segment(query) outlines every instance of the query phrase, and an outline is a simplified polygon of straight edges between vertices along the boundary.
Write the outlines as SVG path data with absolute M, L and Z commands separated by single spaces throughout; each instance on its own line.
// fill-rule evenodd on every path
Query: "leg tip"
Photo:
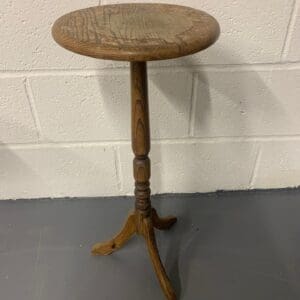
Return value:
M 96 244 L 92 247 L 91 254 L 95 256 L 106 256 L 112 254 L 114 250 L 114 246 L 113 248 L 110 244 L 105 244 L 100 243 Z

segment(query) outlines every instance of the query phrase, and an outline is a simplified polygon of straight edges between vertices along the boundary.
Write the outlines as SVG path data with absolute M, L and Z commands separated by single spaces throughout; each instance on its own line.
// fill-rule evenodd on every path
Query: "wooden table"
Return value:
M 220 31 L 218 23 L 213 17 L 202 11 L 183 6 L 162 4 L 119 4 L 93 7 L 72 12 L 63 16 L 56 21 L 52 29 L 53 36 L 57 43 L 70 51 L 87 56 L 102 59 L 129 61 L 131 66 L 132 118 L 132 148 L 135 155 L 133 164 L 135 183 L 135 196 L 136 200 L 135 209 L 129 216 L 122 230 L 110 241 L 96 244 L 91 251 L 96 255 L 108 255 L 120 248 L 135 234 L 139 234 L 145 238 L 153 265 L 166 299 L 175 300 L 176 296 L 160 258 L 156 242 L 154 229 L 165 230 L 169 229 L 176 221 L 175 217 L 160 218 L 155 209 L 151 207 L 150 194 L 150 160 L 148 156 L 150 149 L 150 134 L 147 81 L 147 61 L 169 59 L 184 56 L 198 52 L 210 46 L 217 40 Z

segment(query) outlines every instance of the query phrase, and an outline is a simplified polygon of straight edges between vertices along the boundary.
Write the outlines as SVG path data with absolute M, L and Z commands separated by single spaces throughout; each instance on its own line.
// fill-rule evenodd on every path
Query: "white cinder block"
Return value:
M 28 100 L 26 94 L 25 89 L 25 85 L 24 79 L 20 78 L 10 78 L 6 79 L 0 79 L 0 143 L 16 143 L 33 142 L 37 141 L 37 132 L 35 127 Z
M 185 143 L 159 144 L 153 145 L 150 155 L 152 165 L 151 188 L 153 193 L 173 193 L 209 192 L 219 190 L 226 190 L 245 189 L 249 188 L 257 151 L 257 148 L 255 144 L 244 142 L 224 142 L 210 143 L 201 142 L 197 143 Z M 121 167 L 121 173 L 123 180 L 123 193 L 132 195 L 134 188 L 133 178 L 127 174 L 132 174 L 132 158 L 130 146 L 120 146 Z
M 51 35 L 51 27 L 55 20 L 62 15 L 73 10 L 97 5 L 99 0 L 79 0 L 67 1 L 55 0 L 51 1 L 29 0 L 1 0 L 0 25 L 0 34 L 2 42 L 0 44 L 0 69 L 5 70 L 49 69 L 84 68 L 94 68 L 103 65 L 103 61 L 85 57 L 75 54 L 63 49 L 54 42 Z
M 260 133 L 263 114 L 273 100 L 272 93 L 268 91 L 267 84 L 270 74 L 267 72 L 243 71 L 211 71 L 198 74 L 195 88 L 196 92 L 195 94 L 196 100 L 194 115 L 194 132 L 195 136 L 207 137 L 256 135 Z
M 237 64 L 248 63 L 275 62 L 280 60 L 281 53 L 284 43 L 287 28 L 293 4 L 293 0 L 254 0 L 250 1 L 246 0 L 237 1 L 233 0 L 160 0 L 155 2 L 161 2 L 189 6 L 206 11 L 216 17 L 220 24 L 222 32 L 220 39 L 216 44 L 203 53 L 194 55 L 186 58 L 174 61 L 174 63 L 187 64 L 199 63 L 222 64 L 228 64 L 233 63 Z M 103 0 L 102 4 L 124 3 L 128 2 L 127 0 Z M 150 0 L 133 0 L 129 2 L 153 2 Z
M 130 106 L 130 100 L 129 81 L 127 82 L 124 76 L 111 76 L 109 75 L 102 77 L 90 76 L 92 77 L 76 76 L 60 76 L 32 78 L 31 82 L 37 110 L 40 120 L 42 131 L 42 135 L 45 140 L 56 141 L 89 141 L 119 139 L 128 138 L 130 130 L 129 126 Z
M 15 198 L 61 197 L 70 196 L 85 196 L 116 195 L 118 192 L 115 163 L 113 149 L 106 147 L 57 147 L 47 148 L 17 149 L 4 148 L 3 146 L 0 150 L 0 163 L 1 167 L 0 178 L 0 199 Z
M 67 141 L 108 140 L 117 139 L 122 140 L 130 138 L 130 118 L 131 110 L 129 73 L 113 75 L 109 74 L 97 77 L 71 76 L 61 76 L 32 78 L 31 82 L 42 129 L 42 133 L 46 140 L 59 141 Z M 191 102 L 191 93 L 192 75 L 186 72 L 165 72 L 158 74 L 153 74 L 150 78 L 149 88 L 152 129 L 153 138 L 168 137 L 180 137 L 187 136 L 189 124 L 189 114 Z
M 289 48 L 287 52 L 287 55 L 286 60 L 291 61 L 300 61 L 300 1 L 298 0 L 296 6 L 295 16 L 292 21 L 291 28 L 292 32 L 291 33 L 289 44 Z
M 267 87 L 267 95 L 264 100 L 265 106 L 260 132 L 264 135 L 287 135 L 300 134 L 300 120 L 299 116 L 300 108 L 300 70 L 283 70 L 272 71 L 271 79 Z
M 300 105 L 299 99 L 300 91 L 300 70 L 287 70 L 282 69 L 270 72 L 241 71 L 229 72 L 209 72 L 198 74 L 198 82 L 196 86 L 196 104 L 194 120 L 195 136 L 207 137 L 216 136 L 240 136 L 263 135 L 283 135 L 300 134 L 300 121 L 299 117 Z
M 262 143 L 262 149 L 260 161 L 257 173 L 255 176 L 254 187 L 257 188 L 276 188 L 293 187 L 300 186 L 300 141 L 298 140 L 290 141 L 280 141 L 266 142 Z
M 192 91 L 192 85 L 193 75 L 187 70 L 181 72 L 177 72 L 173 70 L 169 70 L 161 73 L 155 72 L 151 72 L 149 78 L 149 98 L 151 129 L 151 136 L 154 138 L 180 138 L 188 136 Z

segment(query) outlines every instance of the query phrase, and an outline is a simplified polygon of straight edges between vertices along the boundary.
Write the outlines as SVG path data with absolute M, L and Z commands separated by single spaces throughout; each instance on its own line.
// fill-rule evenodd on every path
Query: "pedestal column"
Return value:
M 131 62 L 131 81 L 132 115 L 132 149 L 135 155 L 133 165 L 135 184 L 135 195 L 136 201 L 135 205 L 136 209 L 142 216 L 147 217 L 151 215 L 151 206 L 150 195 L 151 193 L 149 180 L 151 175 L 150 164 L 150 160 L 148 156 L 150 149 L 150 134 L 149 115 L 148 98 L 147 75 L 147 66 L 146 62 Z

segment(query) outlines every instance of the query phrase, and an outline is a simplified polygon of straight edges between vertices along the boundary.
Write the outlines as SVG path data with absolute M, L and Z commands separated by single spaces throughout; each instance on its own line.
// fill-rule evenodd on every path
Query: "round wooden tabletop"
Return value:
M 56 21 L 52 29 L 53 36 L 57 43 L 69 50 L 84 55 L 104 59 L 128 61 L 144 61 L 168 59 L 175 58 L 195 53 L 208 47 L 216 41 L 220 31 L 218 23 L 213 17 L 202 11 L 187 7 L 175 5 L 161 4 L 147 4 L 126 4 L 106 5 L 88 8 L 72 12 L 63 16 Z

